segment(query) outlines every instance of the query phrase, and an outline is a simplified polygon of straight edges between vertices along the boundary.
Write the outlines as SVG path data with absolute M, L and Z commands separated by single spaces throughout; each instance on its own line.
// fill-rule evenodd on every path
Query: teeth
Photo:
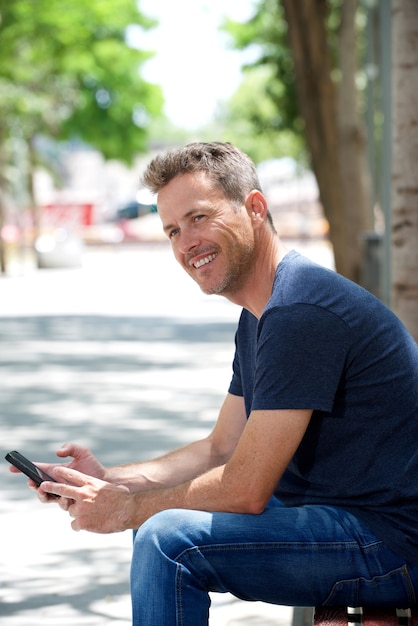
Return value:
M 202 266 L 211 262 L 216 256 L 216 254 L 212 254 L 207 257 L 204 258 L 195 263 L 194 266 L 196 269 Z

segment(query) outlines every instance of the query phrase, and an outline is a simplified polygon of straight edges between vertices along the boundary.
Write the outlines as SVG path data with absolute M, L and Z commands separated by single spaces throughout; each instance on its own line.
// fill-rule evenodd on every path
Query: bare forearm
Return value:
M 170 508 L 179 508 L 195 510 L 241 512 L 246 512 L 239 501 L 235 501 L 234 495 L 225 488 L 224 471 L 226 466 L 220 466 L 175 487 L 166 487 L 145 492 L 137 492 L 131 496 L 129 527 L 136 528 L 140 527 L 148 518 L 157 513 Z
M 98 477 L 83 473 L 74 468 L 61 465 L 54 468 L 54 476 L 59 482 L 45 481 L 39 488 L 46 498 L 48 493 L 61 496 L 60 503 L 66 504 L 72 518 L 72 527 L 76 530 L 84 529 L 96 532 L 115 532 L 139 527 L 153 515 L 167 509 L 183 509 L 255 514 L 262 512 L 305 433 L 312 413 L 310 409 L 299 410 L 255 411 L 251 415 L 241 435 L 237 419 L 237 427 L 224 437 L 217 437 L 216 428 L 209 437 L 151 462 L 124 466 L 106 471 L 101 466 Z M 88 466 L 91 466 L 91 456 L 87 455 Z M 81 453 L 72 456 L 82 457 Z
M 305 432 L 311 416 L 312 410 L 289 410 L 280 412 L 266 411 L 259 411 L 252 414 L 241 439 L 232 457 L 222 466 L 216 467 L 178 486 L 133 495 L 130 505 L 130 513 L 133 525 L 140 525 L 152 515 L 165 509 L 174 508 L 254 514 L 261 513 L 266 505 Z M 279 445 L 271 447 L 271 440 L 279 439 Z M 280 433 L 280 439 L 273 436 L 277 429 Z
M 223 463 L 224 459 L 216 452 L 209 437 L 195 442 L 151 461 L 136 463 L 113 467 L 106 470 L 105 480 L 114 484 L 122 484 L 127 486 L 132 493 L 167 487 L 172 487 L 186 482 Z
M 205 473 L 214 468 L 225 464 L 231 457 L 247 421 L 244 402 L 243 398 L 227 394 L 219 414 L 218 419 L 212 432 L 205 438 L 173 451 L 155 460 L 142 463 L 137 463 L 111 468 L 105 471 L 104 480 L 116 484 L 122 484 L 128 487 L 131 492 L 146 491 L 160 488 L 177 486 Z

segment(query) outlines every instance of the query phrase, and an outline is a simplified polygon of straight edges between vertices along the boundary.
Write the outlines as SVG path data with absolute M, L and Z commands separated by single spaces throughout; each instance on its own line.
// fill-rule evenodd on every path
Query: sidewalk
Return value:
M 213 423 L 230 379 L 234 332 L 239 309 L 220 298 L 204 296 L 172 260 L 170 250 L 164 246 L 146 247 L 124 251 L 101 250 L 87 253 L 83 269 L 31 271 L 11 278 L 0 278 L 0 434 L 2 458 L 9 449 L 16 449 L 36 460 L 53 460 L 56 449 L 65 441 L 76 441 L 91 448 L 105 466 L 153 457 L 206 434 Z M 131 532 L 100 536 L 71 530 L 69 517 L 56 506 L 42 506 L 20 476 L 10 475 L 5 461 L 0 463 L 0 582 L 0 624 L 6 626 L 129 626 L 130 620 L 129 569 L 131 550 Z M 213 594 L 210 626 L 291 626 L 292 608 L 241 602 L 228 595 Z

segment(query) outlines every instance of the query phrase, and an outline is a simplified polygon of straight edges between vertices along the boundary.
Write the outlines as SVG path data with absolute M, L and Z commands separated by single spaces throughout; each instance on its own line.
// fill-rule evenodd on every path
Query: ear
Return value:
M 253 223 L 253 227 L 257 229 L 266 221 L 268 208 L 266 199 L 260 191 L 256 190 L 252 190 L 248 195 L 246 199 L 245 204 L 247 211 Z

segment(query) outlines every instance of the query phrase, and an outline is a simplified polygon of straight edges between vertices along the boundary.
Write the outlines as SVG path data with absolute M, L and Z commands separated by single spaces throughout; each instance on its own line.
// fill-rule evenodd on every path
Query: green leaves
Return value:
M 76 136 L 93 145 L 108 157 L 130 161 L 134 155 L 145 148 L 147 117 L 161 114 L 163 102 L 161 89 L 144 81 L 140 75 L 141 66 L 153 53 L 128 46 L 126 39 L 127 28 L 133 25 L 139 30 L 151 27 L 155 22 L 138 12 L 136 0 L 93 0 L 83 3 L 78 0 L 12 0 L 0 0 L 0 113 L 4 135 L 13 134 L 18 126 L 25 140 L 30 141 L 35 133 L 62 138 Z M 140 117 L 143 125 L 137 124 Z

